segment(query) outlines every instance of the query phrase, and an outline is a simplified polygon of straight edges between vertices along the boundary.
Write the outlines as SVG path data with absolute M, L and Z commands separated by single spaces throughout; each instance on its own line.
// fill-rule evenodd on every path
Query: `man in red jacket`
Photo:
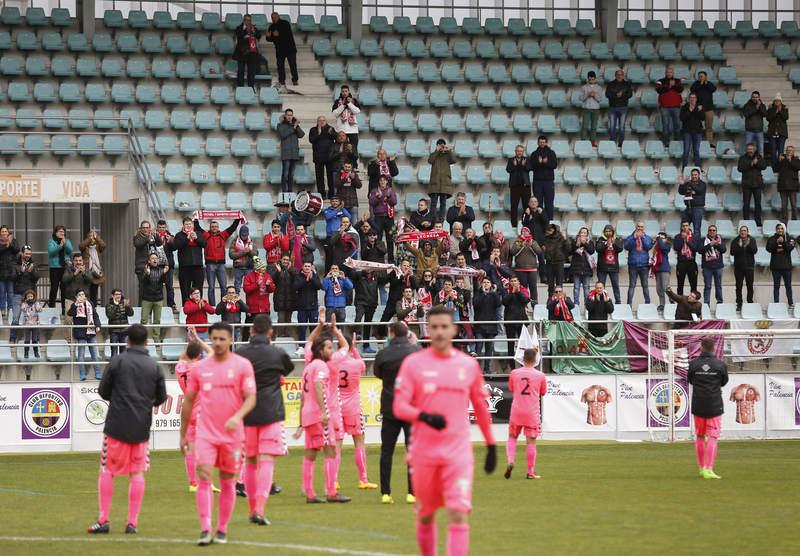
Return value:
M 289 236 L 281 232 L 280 222 L 276 219 L 271 222 L 271 232 L 265 235 L 263 239 L 263 246 L 266 251 L 266 264 L 277 265 L 283 253 L 289 252 L 290 245 Z
M 205 257 L 206 277 L 208 285 L 208 298 L 211 305 L 216 307 L 216 301 L 214 281 L 218 281 L 221 291 L 221 296 L 225 295 L 227 284 L 227 275 L 225 267 L 226 253 L 226 240 L 234 233 L 242 220 L 236 219 L 226 230 L 220 231 L 218 222 L 212 220 L 208 232 L 202 229 L 198 220 L 194 221 L 195 231 L 207 241 L 204 252 Z
M 249 310 L 245 323 L 252 323 L 255 317 L 259 314 L 270 314 L 270 303 L 269 294 L 274 292 L 276 288 L 274 281 L 268 272 L 266 272 L 266 264 L 264 260 L 259 257 L 254 257 L 254 270 L 247 274 L 244 279 L 242 287 L 246 295 L 246 303 Z M 246 326 L 243 330 L 242 337 L 243 341 L 249 341 L 250 326 Z
M 661 128 L 662 142 L 665 148 L 669 147 L 671 137 L 676 140 L 680 139 L 681 122 L 680 121 L 680 109 L 683 101 L 681 95 L 683 88 L 682 80 L 675 78 L 673 67 L 668 67 L 663 78 L 656 82 L 656 91 L 658 94 L 658 103 L 661 122 Z

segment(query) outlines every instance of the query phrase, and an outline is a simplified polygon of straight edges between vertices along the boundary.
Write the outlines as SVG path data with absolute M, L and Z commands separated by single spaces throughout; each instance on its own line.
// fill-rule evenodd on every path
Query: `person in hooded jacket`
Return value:
M 607 224 L 604 228 L 601 236 L 595 242 L 595 248 L 597 255 L 597 271 L 598 279 L 605 288 L 607 278 L 610 279 L 615 301 L 617 304 L 621 303 L 621 295 L 619 283 L 619 256 L 624 248 L 622 238 L 618 237 L 614 228 L 611 224 Z

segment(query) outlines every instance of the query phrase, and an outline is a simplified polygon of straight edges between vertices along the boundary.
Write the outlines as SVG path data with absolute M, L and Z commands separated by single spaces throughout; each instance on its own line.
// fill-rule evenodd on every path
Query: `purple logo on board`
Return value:
M 685 379 L 680 378 L 675 380 L 673 391 L 672 402 L 670 402 L 669 388 L 669 379 L 647 379 L 647 415 L 649 427 L 669 427 L 670 403 L 673 403 L 674 427 L 688 427 L 690 423 L 688 384 Z
M 70 433 L 70 387 L 54 387 L 52 388 L 22 388 L 22 427 L 21 436 L 23 440 L 50 439 L 70 439 Z
M 794 377 L 795 393 L 795 425 L 800 426 L 800 377 Z

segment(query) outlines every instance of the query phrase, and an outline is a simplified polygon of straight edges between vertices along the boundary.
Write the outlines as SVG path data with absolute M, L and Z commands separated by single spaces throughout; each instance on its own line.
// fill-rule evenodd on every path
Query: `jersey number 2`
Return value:
M 520 395 L 525 396 L 529 396 L 531 395 L 530 390 L 529 378 L 522 378 L 521 379 L 525 384 L 524 388 L 521 390 Z

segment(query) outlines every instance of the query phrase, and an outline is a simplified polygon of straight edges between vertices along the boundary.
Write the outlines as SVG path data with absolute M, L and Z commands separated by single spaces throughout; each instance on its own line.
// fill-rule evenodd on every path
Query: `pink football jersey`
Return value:
M 518 426 L 536 427 L 540 426 L 540 396 L 545 395 L 547 388 L 546 377 L 543 373 L 531 367 L 521 367 L 512 371 L 509 378 L 509 388 L 513 396 L 510 414 L 510 421 Z
M 315 392 L 315 383 L 322 383 L 325 394 L 323 399 L 328 406 L 327 393 L 329 389 L 329 369 L 324 361 L 317 359 L 307 364 L 303 373 L 303 405 L 301 417 L 301 423 L 305 427 L 322 422 L 322 409 L 318 403 Z
M 360 379 L 365 370 L 366 366 L 364 360 L 359 356 L 355 356 L 352 352 L 348 351 L 344 352 L 340 350 L 334 356 L 329 363 L 329 367 L 337 370 L 337 383 L 341 405 L 341 411 L 343 416 L 361 416 L 360 390 Z

